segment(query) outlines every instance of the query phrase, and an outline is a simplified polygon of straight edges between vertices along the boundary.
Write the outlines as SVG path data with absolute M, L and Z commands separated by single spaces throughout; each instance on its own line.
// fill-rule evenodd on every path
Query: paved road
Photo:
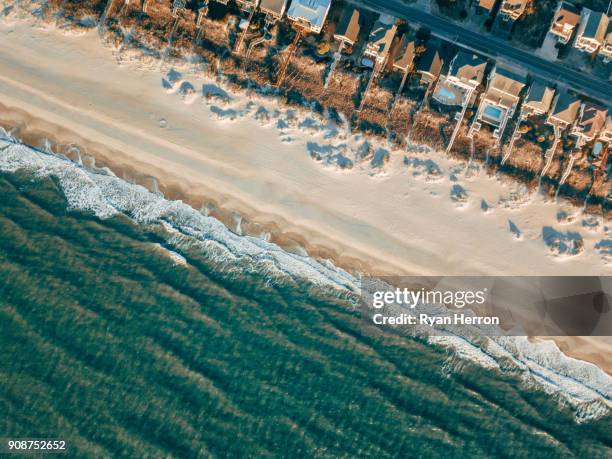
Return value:
M 508 41 L 475 32 L 447 19 L 408 6 L 400 0 L 360 0 L 356 2 L 375 11 L 384 11 L 412 22 L 417 22 L 430 29 L 435 34 L 450 40 L 457 40 L 458 44 L 471 48 L 493 58 L 502 58 L 510 62 L 519 63 L 533 74 L 551 81 L 564 83 L 577 91 L 594 97 L 607 105 L 612 105 L 612 84 L 604 80 L 587 73 L 580 72 L 558 63 L 548 61 L 529 52 L 513 47 Z

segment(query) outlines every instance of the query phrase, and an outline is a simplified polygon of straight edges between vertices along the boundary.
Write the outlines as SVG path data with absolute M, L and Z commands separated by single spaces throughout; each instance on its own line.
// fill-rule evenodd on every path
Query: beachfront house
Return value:
M 499 139 L 502 135 L 509 119 L 513 116 L 520 101 L 520 96 L 526 84 L 526 72 L 518 69 L 511 69 L 497 65 L 490 74 L 488 81 L 486 92 L 483 96 L 476 115 L 473 127 L 477 131 L 480 127 L 480 123 L 486 123 L 494 128 L 494 136 Z
M 498 13 L 495 18 L 495 21 L 493 27 L 493 31 L 498 34 L 506 37 L 510 35 L 516 21 L 522 16 L 526 9 L 529 0 L 503 0 Z
M 600 133 L 599 138 L 602 142 L 605 142 L 612 143 L 612 116 L 608 115 L 606 119 L 606 122 Z
M 416 71 L 420 76 L 420 83 L 426 85 L 432 85 L 438 78 L 444 65 L 444 58 L 442 54 L 442 42 L 437 38 L 430 38 L 427 42 L 425 52 L 418 58 L 416 66 Z
M 576 39 L 574 46 L 581 51 L 591 54 L 595 53 L 603 45 L 609 22 L 609 18 L 605 13 L 597 12 L 584 8 L 582 11 Z
M 459 105 L 472 104 L 476 90 L 482 83 L 485 73 L 487 61 L 475 54 L 465 51 L 459 51 L 451 61 L 449 71 L 447 75 L 441 75 L 433 97 L 437 101 L 446 105 Z
M 578 9 L 573 5 L 567 2 L 561 2 L 558 6 L 550 28 L 549 32 L 556 37 L 557 41 L 563 44 L 568 44 L 580 19 L 580 14 Z
M 555 90 L 544 83 L 540 81 L 534 81 L 531 85 L 525 98 L 522 107 L 522 112 L 525 117 L 538 116 L 544 115 L 548 113 L 551 107 L 555 94 Z
M 416 52 L 416 44 L 414 39 L 407 34 L 404 34 L 401 39 L 395 53 L 393 60 L 393 69 L 403 73 L 408 73 L 413 69 Z
M 600 47 L 598 55 L 603 58 L 603 63 L 609 63 L 612 59 L 612 31 L 607 34 L 607 35 L 602 46 Z
M 557 96 L 553 109 L 548 117 L 547 122 L 552 125 L 562 130 L 569 128 L 575 121 L 579 111 L 581 104 L 580 100 L 575 96 L 566 91 Z
M 581 106 L 577 122 L 572 129 L 572 134 L 579 138 L 586 143 L 594 140 L 606 124 L 607 113 L 607 109 L 591 102 L 584 102 Z
M 524 13 L 528 4 L 528 0 L 504 0 L 502 4 L 498 13 L 498 18 L 504 21 L 514 22 L 520 18 Z
M 275 22 L 281 19 L 285 13 L 288 0 L 260 0 L 260 10 L 266 17 L 267 22 Z
M 342 12 L 334 34 L 334 39 L 342 43 L 346 46 L 351 47 L 357 42 L 361 26 L 360 23 L 360 18 L 361 14 L 358 9 L 346 7 Z
M 362 63 L 367 66 L 375 66 L 382 68 L 387 64 L 392 44 L 397 31 L 397 19 L 391 15 L 385 14 L 381 14 L 375 23 L 369 36 L 368 41 L 363 52 L 363 58 Z
M 321 32 L 331 6 L 331 0 L 292 0 L 287 13 L 287 18 L 296 25 L 307 32 L 317 34 Z

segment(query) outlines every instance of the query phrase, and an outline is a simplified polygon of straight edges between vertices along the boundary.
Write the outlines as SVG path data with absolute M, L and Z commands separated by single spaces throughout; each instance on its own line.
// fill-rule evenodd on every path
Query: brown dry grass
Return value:
M 314 61 L 308 48 L 313 44 L 303 43 L 292 57 L 281 93 L 285 94 L 288 103 L 317 102 L 320 108 L 331 108 L 346 115 L 355 127 L 369 133 L 383 134 L 387 128 L 395 134 L 397 142 L 402 144 L 409 131 L 412 142 L 424 144 L 436 149 L 444 149 L 455 125 L 452 113 L 425 108 L 413 113 L 417 102 L 415 94 L 405 91 L 391 115 L 389 111 L 399 85 L 398 75 L 383 76 L 372 87 L 361 112 L 356 112 L 363 77 L 341 64 L 335 71 L 327 90 L 322 85 L 327 63 Z M 211 63 L 221 62 L 222 71 L 234 85 L 245 87 L 247 82 L 261 87 L 275 83 L 276 72 L 285 56 L 283 48 L 292 38 L 284 25 L 272 42 L 281 46 L 281 51 L 266 44 L 254 50 L 248 63 L 244 63 L 244 53 L 237 55 L 231 54 L 227 21 L 204 18 L 201 47 L 193 49 L 193 41 L 197 32 L 195 25 L 196 13 L 187 9 L 182 14 L 175 32 L 173 43 L 177 55 L 184 51 L 195 52 Z M 117 45 L 123 40 L 123 30 L 137 28 L 136 40 L 149 47 L 163 50 L 168 44 L 168 35 L 174 22 L 169 0 L 156 5 L 147 16 L 137 8 L 126 8 L 120 17 L 109 15 L 108 24 Z M 515 148 L 507 163 L 512 175 L 525 179 L 536 177 L 543 166 L 543 150 L 547 143 L 535 143 L 535 134 L 548 134 L 545 126 L 536 127 L 516 142 Z M 578 162 L 566 184 L 577 193 L 590 188 L 595 196 L 603 199 L 611 190 L 611 184 L 603 175 L 593 183 L 593 172 L 584 159 Z M 65 15 L 70 19 L 101 15 L 106 5 L 106 0 L 65 1 L 49 0 L 49 17 L 63 5 Z M 489 129 L 482 129 L 474 135 L 474 159 L 483 160 L 489 152 L 489 164 L 497 164 L 500 158 L 499 149 L 493 147 L 495 141 Z M 466 137 L 467 125 L 465 120 L 451 153 L 456 157 L 467 158 L 472 157 L 472 141 Z M 547 175 L 548 181 L 554 184 L 563 172 L 566 161 L 558 151 Z

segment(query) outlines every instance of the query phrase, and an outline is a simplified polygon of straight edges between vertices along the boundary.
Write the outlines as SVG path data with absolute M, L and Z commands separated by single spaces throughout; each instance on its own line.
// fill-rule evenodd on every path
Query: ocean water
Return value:
M 548 348 L 530 347 L 524 342 L 498 343 L 485 349 L 460 341 L 443 345 L 398 335 L 368 332 L 352 302 L 358 283 L 352 276 L 331 266 L 288 253 L 259 239 L 239 236 L 181 203 L 171 202 L 107 174 L 88 172 L 63 159 L 4 141 L 0 150 L 0 436 L 63 437 L 77 456 L 172 457 L 467 457 L 609 457 L 612 453 L 612 419 L 604 403 L 610 400 L 609 378 L 591 365 L 564 360 Z

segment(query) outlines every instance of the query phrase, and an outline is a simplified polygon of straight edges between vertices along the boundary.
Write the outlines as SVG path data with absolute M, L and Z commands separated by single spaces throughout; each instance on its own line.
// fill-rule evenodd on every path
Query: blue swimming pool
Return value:
M 598 156 L 600 153 L 602 149 L 603 145 L 601 142 L 597 142 L 594 146 L 593 150 L 592 152 L 594 156 Z
M 497 121 L 501 120 L 503 112 L 501 108 L 490 105 L 489 105 L 485 107 L 484 111 L 484 115 L 490 119 Z
M 456 93 L 444 86 L 443 86 L 438 89 L 437 94 L 437 98 L 443 102 L 449 104 L 458 104 L 461 102 L 457 100 L 457 96 Z

